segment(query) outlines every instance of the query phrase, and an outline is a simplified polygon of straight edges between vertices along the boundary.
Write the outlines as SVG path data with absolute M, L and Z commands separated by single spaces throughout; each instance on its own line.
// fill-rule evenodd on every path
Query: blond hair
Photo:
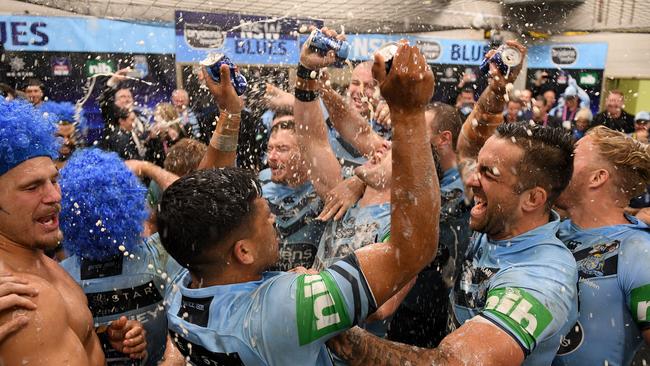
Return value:
M 177 122 L 179 115 L 174 106 L 170 103 L 158 103 L 154 110 L 154 114 L 158 114 L 162 120 L 169 123 L 173 122 Z
M 590 122 L 592 121 L 593 117 L 593 115 L 590 109 L 588 108 L 581 108 L 577 113 L 575 117 L 576 121 L 578 119 L 584 119 Z
M 594 145 L 598 148 L 600 155 L 614 167 L 615 171 L 610 173 L 614 178 L 614 182 L 625 196 L 630 199 L 643 193 L 650 182 L 650 146 L 632 138 L 620 132 L 612 130 L 603 126 L 598 126 L 586 132 L 591 138 Z

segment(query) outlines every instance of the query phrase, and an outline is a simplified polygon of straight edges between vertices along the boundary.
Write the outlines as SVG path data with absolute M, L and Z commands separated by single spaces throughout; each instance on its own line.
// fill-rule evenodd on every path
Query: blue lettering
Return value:
M 6 22 L 0 22 L 0 44 L 4 45 L 6 43 L 7 39 L 7 31 L 6 26 L 7 26 Z
M 468 46 L 464 45 L 462 47 L 462 60 L 465 61 L 471 61 L 471 59 L 467 57 L 467 47 Z
M 41 40 L 39 41 L 34 40 L 33 44 L 37 46 L 43 46 L 49 43 L 49 38 L 47 34 L 38 30 L 39 27 L 45 28 L 47 26 L 46 24 L 41 22 L 36 22 L 38 23 L 33 23 L 30 28 L 32 34 L 41 38 Z
M 244 48 L 245 43 L 243 40 L 239 39 L 235 39 L 235 53 L 237 54 L 241 54 L 246 53 L 245 46 Z
M 27 22 L 11 22 L 12 36 L 12 41 L 13 45 L 25 46 L 28 45 L 28 42 L 19 40 L 19 36 L 25 36 L 27 33 L 24 31 L 19 30 L 18 27 L 23 27 L 27 26 Z
M 461 58 L 460 51 L 460 45 L 456 44 L 453 44 L 451 48 L 451 59 L 455 61 L 455 60 L 459 60 Z

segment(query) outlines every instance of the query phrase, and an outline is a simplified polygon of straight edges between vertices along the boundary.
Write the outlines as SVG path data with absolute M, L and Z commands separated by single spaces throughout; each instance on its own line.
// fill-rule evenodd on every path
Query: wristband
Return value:
M 315 100 L 319 97 L 319 93 L 316 91 L 305 90 L 299 89 L 296 88 L 294 92 L 295 98 L 300 101 L 305 102 L 311 102 Z
M 312 70 L 311 70 L 307 68 L 301 64 L 299 64 L 297 70 L 297 76 L 300 78 L 308 80 L 314 80 L 318 78 L 319 74 L 319 72 Z
M 219 151 L 232 152 L 236 151 L 238 143 L 238 135 L 228 135 L 214 134 L 210 141 L 210 146 L 214 148 Z

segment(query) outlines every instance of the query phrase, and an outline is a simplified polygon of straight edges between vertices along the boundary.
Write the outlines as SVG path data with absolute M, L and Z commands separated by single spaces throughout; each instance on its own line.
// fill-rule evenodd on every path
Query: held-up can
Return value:
M 199 63 L 206 67 L 208 74 L 215 82 L 220 83 L 220 67 L 224 64 L 228 65 L 230 69 L 230 76 L 232 84 L 238 96 L 241 95 L 246 91 L 248 85 L 245 77 L 238 72 L 236 67 L 226 55 L 221 53 L 209 53 L 206 58 Z
M 494 63 L 497 67 L 503 76 L 507 77 L 509 75 L 511 68 L 518 66 L 522 61 L 522 54 L 518 49 L 505 45 L 501 45 L 496 51 L 494 55 L 488 59 L 485 57 L 480 67 L 481 72 L 487 75 L 489 72 L 489 64 Z
M 399 44 L 395 42 L 388 42 L 382 46 L 382 47 L 375 51 L 375 53 L 381 55 L 385 63 L 386 70 L 386 74 L 389 73 L 392 66 L 393 59 L 399 47 Z
M 321 55 L 325 55 L 328 51 L 333 50 L 336 54 L 336 61 L 333 66 L 338 67 L 344 67 L 344 62 L 348 57 L 350 49 L 350 44 L 346 41 L 336 39 L 328 37 L 318 29 L 314 29 L 305 43 L 313 50 L 320 53 Z

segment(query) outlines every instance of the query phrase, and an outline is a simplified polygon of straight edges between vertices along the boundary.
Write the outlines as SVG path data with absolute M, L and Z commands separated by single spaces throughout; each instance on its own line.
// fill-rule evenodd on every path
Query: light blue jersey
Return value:
M 313 264 L 321 237 L 326 223 L 315 219 L 321 212 L 323 205 L 312 184 L 308 181 L 299 187 L 293 188 L 286 185 L 273 183 L 270 179 L 270 168 L 260 172 L 260 181 L 262 185 L 263 197 L 268 201 L 271 211 L 276 217 L 276 228 L 280 237 L 280 260 L 274 269 L 286 271 L 299 266 L 310 268 Z
M 553 221 L 513 238 L 501 241 L 490 241 L 486 234 L 476 234 L 468 250 L 465 264 L 452 294 L 456 327 L 477 315 L 488 320 L 506 332 L 520 345 L 525 356 L 524 365 L 549 365 L 555 356 L 562 336 L 567 333 L 577 318 L 577 284 L 578 276 L 575 262 L 570 252 L 556 236 L 560 222 L 557 214 L 553 212 Z
M 148 357 L 144 365 L 157 365 L 164 353 L 167 333 L 167 321 L 163 304 L 164 295 L 171 287 L 172 280 L 183 270 L 165 251 L 160 243 L 158 234 L 154 234 L 127 256 L 122 255 L 103 261 L 91 261 L 75 256 L 68 257 L 60 265 L 69 273 L 82 288 L 86 296 L 104 351 L 108 365 L 132 365 L 135 361 L 116 351 L 108 344 L 105 331 L 108 325 L 122 316 L 140 321 L 147 332 L 147 344 Z
M 630 224 L 609 226 L 591 229 L 580 229 L 569 220 L 563 222 L 557 236 L 568 246 L 577 262 L 580 280 L 579 284 L 580 316 L 578 321 L 564 340 L 554 364 L 561 365 L 630 365 L 642 341 L 640 332 L 650 329 L 650 227 L 631 216 L 627 216 Z
M 194 289 L 190 288 L 191 276 L 186 271 L 168 298 L 168 313 L 170 335 L 181 353 L 194 365 L 244 365 L 248 366 L 267 365 L 287 366 L 292 365 L 332 365 L 331 356 L 325 345 L 326 341 L 343 331 L 359 323 L 376 310 L 376 303 L 354 254 L 314 276 L 280 272 L 266 272 L 261 280 L 250 282 Z
M 360 207 L 358 201 L 354 206 L 349 209 L 340 221 L 330 220 L 327 224 L 319 245 L 314 268 L 320 270 L 327 267 L 336 261 L 352 253 L 357 249 L 373 243 L 385 241 L 390 233 L 390 203 L 378 204 Z

